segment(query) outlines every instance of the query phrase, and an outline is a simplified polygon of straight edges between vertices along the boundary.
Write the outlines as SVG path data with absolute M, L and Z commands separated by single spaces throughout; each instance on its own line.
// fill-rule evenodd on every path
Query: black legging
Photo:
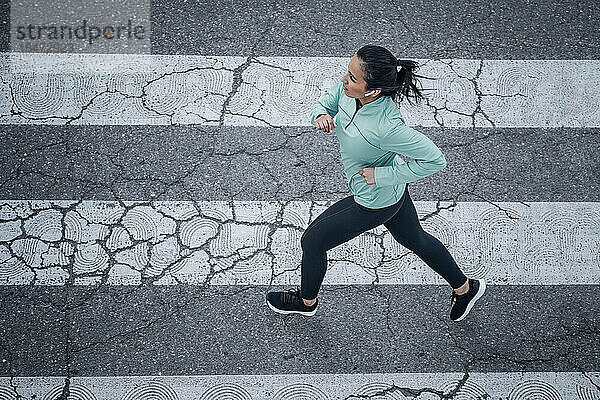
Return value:
M 408 192 L 408 183 L 403 196 L 397 203 L 390 206 L 378 209 L 371 209 L 357 204 L 352 195 L 342 199 L 332 205 L 315 219 L 307 228 L 301 238 L 301 245 L 303 250 L 301 272 L 301 297 L 308 300 L 316 298 L 327 269 L 327 256 L 326 251 L 348 241 L 366 231 L 374 228 L 382 224 L 390 231 L 395 240 L 414 253 L 436 272 L 442 276 L 455 290 L 460 287 L 468 280 L 443 244 L 437 239 L 422 229 L 415 208 Z

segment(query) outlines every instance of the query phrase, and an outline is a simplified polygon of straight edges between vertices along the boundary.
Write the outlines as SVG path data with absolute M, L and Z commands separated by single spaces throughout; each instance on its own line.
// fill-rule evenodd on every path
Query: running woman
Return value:
M 397 104 L 405 97 L 414 96 L 417 103 L 424 97 L 417 87 L 417 62 L 410 60 L 399 60 L 388 50 L 380 46 L 366 44 L 350 59 L 347 72 L 339 82 L 322 94 L 312 108 L 310 115 L 311 125 L 324 132 L 334 131 L 339 140 L 341 157 L 349 187 L 353 194 L 336 202 L 316 218 L 307 228 L 301 238 L 302 255 L 301 287 L 267 293 L 267 304 L 273 311 L 283 314 L 297 313 L 308 316 L 314 315 L 318 304 L 317 295 L 327 270 L 327 251 L 383 223 L 395 240 L 414 253 L 453 287 L 450 302 L 450 320 L 457 321 L 463 320 L 484 292 L 486 287 L 484 279 L 467 278 L 459 268 L 452 256 L 440 241 L 422 229 L 414 206 L 408 191 L 408 183 L 424 178 L 444 168 L 447 163 L 440 149 L 425 135 L 407 126 Z M 406 163 L 400 154 L 414 159 Z

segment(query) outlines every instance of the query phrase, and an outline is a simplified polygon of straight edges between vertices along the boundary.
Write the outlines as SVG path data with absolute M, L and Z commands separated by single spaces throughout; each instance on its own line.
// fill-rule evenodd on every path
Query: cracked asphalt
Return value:
M 0 375 L 8 377 L 65 376 L 60 399 L 66 399 L 73 377 L 84 376 L 386 373 L 405 372 L 461 372 L 460 386 L 467 385 L 472 372 L 579 372 L 600 395 L 600 381 L 586 373 L 600 370 L 600 283 L 589 285 L 492 285 L 463 324 L 449 321 L 450 287 L 434 285 L 362 285 L 322 286 L 319 312 L 312 318 L 288 318 L 272 313 L 263 303 L 270 286 L 154 285 L 160 274 L 136 286 L 48 286 L 0 286 Z M 242 84 L 242 74 L 256 56 L 349 57 L 365 42 L 379 43 L 397 54 L 412 58 L 443 59 L 493 59 L 599 59 L 600 13 L 594 1 L 527 2 L 503 1 L 492 5 L 478 1 L 461 4 L 426 1 L 406 3 L 388 2 L 240 2 L 237 9 L 220 2 L 171 1 L 151 4 L 151 54 L 191 54 L 245 56 L 247 61 L 231 71 L 234 84 L 221 95 L 225 100 L 216 126 L 180 125 L 146 126 L 72 125 L 73 117 L 58 125 L 0 125 L 0 199 L 58 200 L 62 199 L 127 201 L 179 200 L 322 201 L 348 196 L 336 138 L 302 126 L 235 127 L 223 125 L 231 100 Z M 600 198 L 600 141 L 599 128 L 450 128 L 442 126 L 419 128 L 446 154 L 448 168 L 410 186 L 413 200 L 485 202 L 502 209 L 498 202 L 595 202 Z M 0 1 L 0 50 L 9 51 L 9 3 Z M 384 392 L 400 391 L 404 396 L 417 397 L 422 391 L 448 398 L 432 388 L 400 388 L 394 385 Z

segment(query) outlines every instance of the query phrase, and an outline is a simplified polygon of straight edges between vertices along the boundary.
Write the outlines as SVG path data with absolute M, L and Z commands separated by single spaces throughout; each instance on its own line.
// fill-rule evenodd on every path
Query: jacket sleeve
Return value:
M 342 82 L 338 81 L 337 83 L 323 93 L 312 107 L 310 115 L 310 122 L 313 126 L 318 115 L 323 114 L 329 114 L 333 118 L 338 112 L 338 104 Z
M 384 150 L 391 151 L 412 158 L 409 162 L 392 166 L 374 167 L 374 175 L 375 185 L 379 187 L 413 182 L 420 179 L 428 176 L 444 168 L 447 164 L 444 156 L 440 150 L 428 137 L 416 130 L 406 125 L 402 117 L 398 117 L 391 118 L 392 125 L 383 136 L 380 142 L 380 147 Z

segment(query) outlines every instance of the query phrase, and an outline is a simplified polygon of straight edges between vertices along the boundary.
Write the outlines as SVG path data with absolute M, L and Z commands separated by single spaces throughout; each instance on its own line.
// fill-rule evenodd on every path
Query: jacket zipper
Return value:
M 356 108 L 356 109 L 349 123 L 346 125 L 345 129 L 349 128 L 348 127 L 352 122 L 354 117 L 361 107 L 359 108 L 357 103 Z

